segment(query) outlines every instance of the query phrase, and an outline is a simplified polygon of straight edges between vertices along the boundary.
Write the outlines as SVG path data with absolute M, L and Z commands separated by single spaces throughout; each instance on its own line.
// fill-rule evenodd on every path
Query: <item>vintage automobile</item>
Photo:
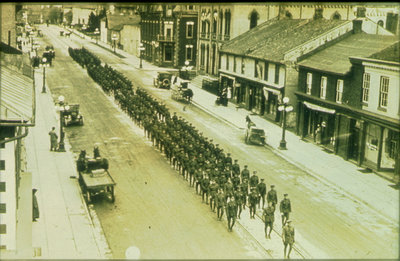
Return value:
M 175 100 L 185 102 L 189 104 L 193 96 L 193 92 L 188 86 L 188 85 L 190 81 L 186 80 L 182 80 L 181 78 L 174 76 L 173 76 L 171 80 L 172 80 L 171 91 L 171 98 Z
M 253 124 L 249 124 L 245 135 L 245 143 L 248 144 L 252 144 L 265 145 L 265 137 L 266 139 L 265 131 L 262 129 L 258 128 Z
M 113 204 L 115 200 L 114 187 L 116 184 L 112 177 L 108 171 L 108 167 L 109 167 L 107 159 L 99 157 L 97 158 L 90 158 L 86 156 L 86 151 L 82 150 L 77 161 L 77 169 L 79 173 L 79 183 L 81 187 L 83 195 L 88 203 L 92 203 L 92 197 L 101 194 L 105 194 Z
M 70 104 L 64 107 L 66 109 L 63 111 L 64 123 L 63 121 L 65 127 L 72 125 L 82 125 L 84 124 L 83 120 L 83 116 L 80 114 L 79 109 L 79 104 Z
M 171 72 L 158 72 L 158 76 L 153 79 L 153 83 L 156 88 L 159 88 L 170 89 L 171 85 L 171 79 L 173 75 L 173 73 Z

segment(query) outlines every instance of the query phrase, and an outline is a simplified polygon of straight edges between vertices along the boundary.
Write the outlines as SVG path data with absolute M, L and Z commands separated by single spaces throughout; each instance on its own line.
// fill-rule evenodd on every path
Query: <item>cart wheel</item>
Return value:
M 92 199 L 91 200 L 91 195 L 89 190 L 87 190 L 86 193 L 86 198 L 88 203 L 91 203 Z
M 115 202 L 114 187 L 112 186 L 110 186 L 111 200 L 112 204 L 113 203 Z

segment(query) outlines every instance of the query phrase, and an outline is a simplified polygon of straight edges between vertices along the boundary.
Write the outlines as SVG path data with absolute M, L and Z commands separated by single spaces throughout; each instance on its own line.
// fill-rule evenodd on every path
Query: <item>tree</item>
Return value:
M 49 12 L 49 16 L 48 18 L 50 21 L 50 23 L 54 23 L 55 24 L 61 22 L 59 21 L 60 17 L 60 13 L 62 13 L 62 12 L 59 8 L 55 7 L 51 7 Z
M 70 11 L 65 14 L 66 23 L 69 25 L 72 23 L 72 15 L 73 17 L 72 11 Z
M 96 15 L 92 12 L 91 12 L 89 16 L 88 23 L 88 29 L 87 31 L 93 32 L 98 26 L 97 19 Z

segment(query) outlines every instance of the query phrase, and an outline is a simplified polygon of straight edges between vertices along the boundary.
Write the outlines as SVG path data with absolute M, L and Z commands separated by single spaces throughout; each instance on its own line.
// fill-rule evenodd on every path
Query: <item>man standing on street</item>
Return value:
M 50 137 L 50 141 L 51 145 L 50 151 L 56 151 L 57 149 L 58 141 L 58 137 L 55 131 L 55 127 L 52 127 L 52 129 L 49 133 Z
M 294 242 L 295 244 L 295 238 L 294 240 L 295 234 L 294 228 L 295 227 L 291 226 L 291 221 L 289 220 L 287 220 L 287 225 L 283 228 L 282 235 L 283 242 L 284 246 L 284 258 L 286 258 L 287 245 L 288 246 L 289 244 L 289 250 L 287 255 L 287 259 L 288 257 L 290 260 L 290 255 Z
M 282 227 L 284 227 L 284 226 L 289 219 L 289 214 L 291 211 L 291 203 L 289 199 L 287 198 L 288 194 L 284 194 L 284 198 L 280 203 L 280 210 L 282 218 Z
M 271 185 L 270 188 L 272 189 L 268 192 L 267 196 L 267 200 L 268 204 L 271 203 L 272 203 L 272 205 L 274 209 L 274 212 L 276 207 L 277 201 L 277 194 L 275 188 L 274 190 L 275 185 Z
M 265 237 L 267 238 L 271 238 L 270 235 L 272 231 L 273 227 L 274 219 L 274 209 L 272 205 L 272 203 L 269 203 L 267 208 L 264 208 L 263 216 L 265 227 Z M 268 233 L 267 232 L 268 226 L 270 229 Z

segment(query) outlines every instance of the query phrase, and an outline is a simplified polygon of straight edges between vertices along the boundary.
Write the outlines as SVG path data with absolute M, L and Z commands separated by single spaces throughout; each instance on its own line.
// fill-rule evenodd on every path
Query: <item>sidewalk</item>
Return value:
M 47 93 L 41 93 L 42 87 L 42 71 L 38 68 L 35 73 L 36 87 L 36 125 L 30 132 L 26 139 L 27 168 L 32 172 L 32 187 L 38 189 L 37 196 L 40 213 L 40 217 L 37 222 L 32 222 L 32 246 L 34 250 L 33 257 L 44 259 L 81 259 L 88 258 L 92 259 L 109 258 L 108 246 L 100 228 L 94 225 L 80 191 L 73 155 L 66 139 L 66 152 L 50 152 L 49 132 L 54 125 L 59 132 L 57 115 L 50 91 L 47 84 Z M 33 188 L 25 188 L 30 190 Z

